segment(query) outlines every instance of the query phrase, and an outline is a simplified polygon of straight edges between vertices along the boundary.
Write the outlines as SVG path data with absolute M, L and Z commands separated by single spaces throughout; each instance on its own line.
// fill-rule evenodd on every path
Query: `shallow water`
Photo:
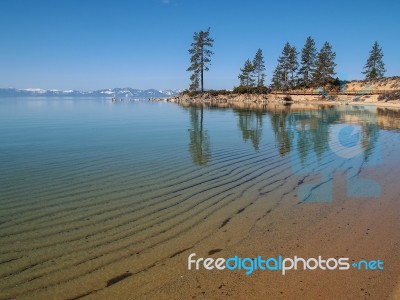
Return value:
M 364 106 L 286 106 L 184 107 L 169 103 L 130 102 L 114 103 L 108 100 L 90 99 L 71 100 L 59 99 L 0 99 L 0 298 L 75 298 L 101 291 L 123 280 L 156 268 L 159 275 L 163 273 L 162 266 L 165 262 L 201 245 L 250 210 L 260 210 L 260 218 L 269 213 L 261 209 L 267 204 L 271 207 L 335 201 L 338 190 L 346 190 L 347 198 L 380 199 L 385 192 L 380 180 L 387 182 L 388 178 L 373 178 L 366 176 L 377 167 L 390 168 L 390 161 L 399 161 L 400 133 L 400 111 Z M 236 235 L 244 237 L 257 221 L 256 217 L 242 219 Z M 335 173 L 345 178 L 346 186 L 333 180 Z

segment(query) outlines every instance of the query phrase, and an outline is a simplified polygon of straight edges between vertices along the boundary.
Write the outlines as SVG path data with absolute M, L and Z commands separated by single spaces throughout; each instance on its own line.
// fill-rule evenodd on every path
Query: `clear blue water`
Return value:
M 130 266 L 129 274 L 139 273 L 174 256 L 183 248 L 199 244 L 253 206 L 263 218 L 266 199 L 275 207 L 296 197 L 295 203 L 334 201 L 335 189 L 344 187 L 333 185 L 333 175 L 338 171 L 350 182 L 347 197 L 380 198 L 383 192 L 378 180 L 363 177 L 364 172 L 398 159 L 400 114 L 396 110 L 346 106 L 330 107 L 241 106 L 228 108 L 206 107 L 185 107 L 170 103 L 137 102 L 113 103 L 109 100 L 89 99 L 72 100 L 60 99 L 0 99 L 0 298 L 35 297 L 72 298 L 104 288 L 109 279 L 127 271 L 126 264 Z M 246 220 L 250 223 L 258 222 L 256 217 Z

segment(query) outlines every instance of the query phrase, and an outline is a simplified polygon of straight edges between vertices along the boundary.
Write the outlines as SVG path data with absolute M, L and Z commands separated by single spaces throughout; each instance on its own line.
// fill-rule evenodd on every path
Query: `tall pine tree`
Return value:
M 264 74 L 265 68 L 265 64 L 262 52 L 261 48 L 260 50 L 259 48 L 253 60 L 253 64 L 255 76 L 257 80 L 257 87 L 264 87 L 265 73 Z
M 279 86 L 284 89 L 288 89 L 289 87 L 293 87 L 295 84 L 295 72 L 298 68 L 297 55 L 298 54 L 295 47 L 293 47 L 288 43 L 286 43 L 282 51 L 281 55 L 278 59 L 278 64 L 276 69 L 274 73 L 273 81 L 275 86 Z
M 295 47 L 293 45 L 290 50 L 289 59 L 289 70 L 291 75 L 290 78 L 290 87 L 292 88 L 296 86 L 296 71 L 298 68 L 298 64 L 297 57 L 298 53 Z
M 316 67 L 313 78 L 314 82 L 317 86 L 321 86 L 324 87 L 332 80 L 332 76 L 336 75 L 335 69 L 336 63 L 334 62 L 336 57 L 336 53 L 332 51 L 332 46 L 326 41 L 317 56 Z
M 300 80 L 304 87 L 309 87 L 311 83 L 314 71 L 315 71 L 316 58 L 317 54 L 317 50 L 315 46 L 315 43 L 311 36 L 309 36 L 306 41 L 301 53 L 301 59 L 299 72 Z
M 283 81 L 281 85 L 284 89 L 288 88 L 289 79 L 290 63 L 290 57 L 292 50 L 292 48 L 289 43 L 286 43 L 282 51 L 281 55 L 278 59 L 278 64 L 277 69 L 279 69 L 281 74 L 282 78 L 281 78 Z
M 191 45 L 191 49 L 189 49 L 189 53 L 191 56 L 191 64 L 187 71 L 193 72 L 192 76 L 190 77 L 191 81 L 190 90 L 198 90 L 200 83 L 200 88 L 202 93 L 204 90 L 204 72 L 209 70 L 208 66 L 211 62 L 211 57 L 214 53 L 209 49 L 213 47 L 214 40 L 210 36 L 210 27 L 205 31 L 195 32 L 193 36 L 194 41 Z
M 285 78 L 284 73 L 279 63 L 274 71 L 272 79 L 272 87 L 277 90 L 283 89 L 284 87 L 284 82 Z
M 369 57 L 364 67 L 364 71 L 362 72 L 365 76 L 365 79 L 371 81 L 378 79 L 383 77 L 385 72 L 386 72 L 384 63 L 383 62 L 382 57 L 383 59 L 383 55 L 382 48 L 379 46 L 378 42 L 375 42 L 370 52 L 370 53 Z
M 251 61 L 248 59 L 247 59 L 242 69 L 240 69 L 241 72 L 238 77 L 240 81 L 240 86 L 246 87 L 249 88 L 254 87 L 255 83 L 255 79 L 253 78 L 254 74 L 255 68 Z

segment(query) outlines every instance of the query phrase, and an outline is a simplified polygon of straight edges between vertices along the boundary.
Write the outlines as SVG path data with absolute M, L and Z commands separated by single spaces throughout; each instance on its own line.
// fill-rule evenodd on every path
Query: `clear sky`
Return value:
M 273 70 L 284 45 L 288 41 L 300 50 L 309 34 L 315 39 L 318 49 L 326 41 L 330 42 L 336 54 L 337 72 L 341 79 L 362 79 L 361 72 L 373 43 L 376 39 L 382 47 L 388 76 L 400 75 L 400 15 L 400 2 L 396 0 L 367 1 L 276 1 L 254 0 L 241 1 L 229 0 L 141 0 L 121 1 L 89 0 L 0 0 L 0 87 L 91 90 L 114 87 L 151 88 L 163 89 L 188 87 L 190 74 L 186 70 L 189 64 L 188 51 L 194 32 L 211 27 L 211 35 L 215 40 L 211 67 L 205 78 L 205 88 L 229 89 L 238 84 L 237 76 L 245 60 L 253 57 L 259 47 L 263 50 L 266 63 L 267 82 L 270 83 Z

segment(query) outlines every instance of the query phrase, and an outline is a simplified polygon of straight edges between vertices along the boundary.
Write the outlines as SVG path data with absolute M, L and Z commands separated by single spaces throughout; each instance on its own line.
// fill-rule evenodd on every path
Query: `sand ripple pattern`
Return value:
M 89 157 L 83 162 L 61 173 L 57 171 L 74 163 L 73 157 L 66 156 L 56 164 L 50 163 L 35 170 L 34 177 L 14 176 L 12 171 L 15 166 L 10 162 L 3 164 L 0 176 L 0 299 L 30 299 L 35 298 L 78 299 L 110 287 L 126 279 L 160 267 L 167 261 L 185 253 L 203 241 L 224 230 L 237 218 L 246 214 L 251 207 L 262 207 L 266 201 L 270 202 L 271 209 L 260 212 L 258 218 L 249 218 L 247 222 L 254 224 L 284 202 L 292 201 L 298 186 L 307 181 L 311 175 L 297 174 L 292 170 L 298 170 L 301 163 L 300 159 L 281 155 L 276 143 L 265 143 L 259 151 L 227 149 L 213 151 L 211 163 L 203 167 L 188 164 L 189 158 L 182 157 L 181 152 L 165 152 L 155 149 L 146 154 L 150 158 L 157 156 L 157 160 L 142 158 L 142 163 L 138 164 L 118 153 L 108 157 Z M 338 165 L 334 154 L 321 148 L 323 163 L 314 165 L 314 174 L 330 166 L 346 173 L 343 165 Z M 391 133 L 382 132 L 380 139 L 382 147 L 389 149 L 393 141 Z M 351 166 L 361 170 L 363 165 Z

